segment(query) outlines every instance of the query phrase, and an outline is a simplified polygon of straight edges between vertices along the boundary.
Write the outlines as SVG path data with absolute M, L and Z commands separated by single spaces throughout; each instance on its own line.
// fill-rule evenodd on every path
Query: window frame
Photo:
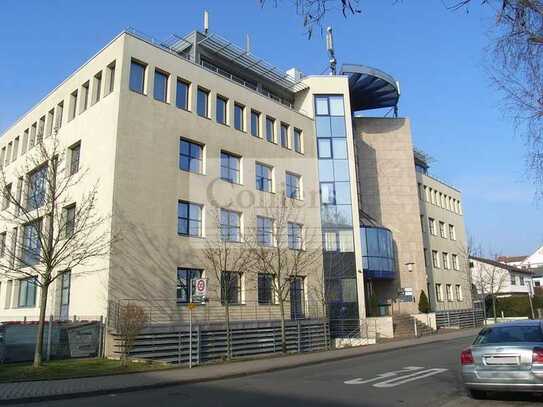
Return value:
M 220 232 L 219 230 L 220 238 L 222 241 L 238 243 L 242 241 L 242 213 L 237 211 L 221 208 L 219 216 Z M 237 220 L 236 224 L 232 223 L 232 215 L 237 215 Z M 237 239 L 232 238 L 233 235 L 232 230 L 237 230 Z M 223 215 L 227 215 L 228 222 L 226 223 L 223 222 Z
M 276 144 L 276 138 L 275 133 L 276 133 L 275 129 L 276 123 L 276 119 L 270 116 L 266 116 L 266 141 Z M 270 133 L 270 128 L 271 129 L 271 135 Z
M 303 136 L 303 131 L 295 127 L 294 126 L 293 133 L 293 145 L 294 151 L 300 154 L 303 154 L 303 140 L 302 142 Z
M 130 63 L 129 80 L 129 90 L 137 94 L 146 95 L 146 77 L 148 65 L 136 59 L 132 58 Z M 138 83 L 133 82 L 134 79 L 133 74 L 133 67 L 136 66 L 141 69 L 142 67 L 141 78 L 135 78 L 138 79 Z
M 290 250 L 296 250 L 298 251 L 303 250 L 303 225 L 299 223 L 293 222 L 288 222 L 287 227 L 287 236 L 288 246 Z M 298 232 L 295 236 L 294 232 L 295 228 Z M 296 238 L 296 242 L 294 242 L 293 238 Z
M 188 111 L 190 111 L 190 99 L 191 83 L 183 79 L 184 78 L 177 77 L 176 80 L 176 107 L 183 110 Z M 183 105 L 180 105 L 180 96 L 179 87 L 180 83 L 186 87 L 186 91 Z
M 204 163 L 205 145 L 201 144 L 185 138 L 181 137 L 179 143 L 179 158 L 178 156 L 179 164 L 179 169 L 186 172 L 196 174 L 203 175 L 205 174 L 204 167 Z M 200 152 L 200 156 L 199 158 L 192 156 L 192 146 L 198 147 Z M 192 166 L 191 165 L 192 161 L 199 161 L 199 171 L 191 171 Z M 182 147 L 183 143 L 187 143 L 189 150 L 188 154 L 182 153 Z M 188 167 L 183 169 L 182 165 L 182 158 L 188 159 Z
M 281 147 L 289 149 L 291 148 L 290 145 L 289 138 L 290 127 L 287 123 L 281 122 L 280 127 L 280 143 Z
M 239 272 L 226 271 L 222 271 L 220 278 L 220 300 L 222 305 L 228 304 L 229 305 L 243 305 L 243 273 Z M 230 287 L 227 294 L 222 285 L 227 283 L 224 277 L 229 274 L 228 283 Z M 235 289 L 236 299 L 232 302 L 232 292 L 229 290 L 232 290 L 232 282 L 235 282 Z M 230 297 L 226 303 L 225 296 Z M 237 278 L 232 279 L 233 274 Z
M 251 109 L 250 114 L 250 132 L 251 136 L 258 138 L 260 138 L 260 132 L 261 114 L 258 110 Z M 256 116 L 256 122 L 253 120 Z
M 240 131 L 245 132 L 245 112 L 246 106 L 238 102 L 234 102 L 234 121 L 233 119 L 235 129 Z M 238 117 L 239 119 L 239 124 L 238 121 Z M 238 112 L 240 112 L 239 114 L 238 116 Z
M 177 234 L 180 236 L 193 237 L 202 238 L 204 235 L 204 205 L 193 202 L 184 200 L 178 200 L 177 209 Z M 180 209 L 182 205 L 186 205 L 186 209 L 187 215 L 186 217 L 180 215 Z M 191 208 L 198 208 L 199 218 L 195 217 L 192 217 L 192 212 Z M 190 232 L 194 229 L 190 225 L 196 223 L 198 226 L 198 234 L 193 234 Z M 186 223 L 186 231 L 180 229 L 181 220 Z
M 274 289 L 274 279 L 276 278 L 273 274 L 267 273 L 258 273 L 257 278 L 257 299 L 258 305 L 275 305 L 276 301 Z
M 198 86 L 197 90 L 196 111 L 197 115 L 200 117 L 209 119 L 210 117 L 209 100 L 210 95 L 210 91 L 202 87 Z M 204 106 L 204 112 L 201 112 L 200 109 L 201 105 L 201 101 L 200 96 L 205 97 L 204 103 L 203 108 Z
M 288 198 L 294 199 L 301 200 L 303 195 L 302 192 L 302 186 L 301 182 L 302 180 L 300 175 L 287 171 L 285 175 L 285 191 Z M 295 187 L 293 188 L 292 184 L 288 181 L 294 179 L 297 181 Z M 294 191 L 294 195 L 290 194 Z
M 227 151 L 221 150 L 220 155 L 220 179 L 226 182 L 233 184 L 240 185 L 242 184 L 241 173 L 242 173 L 241 168 L 241 160 L 242 162 L 241 156 L 233 154 Z M 237 169 L 231 167 L 230 164 L 233 160 L 237 160 Z M 228 157 L 228 166 L 223 165 L 223 156 Z M 230 176 L 232 172 L 237 173 L 237 180 L 233 180 Z M 228 171 L 228 176 L 223 176 L 223 170 Z
M 217 123 L 224 125 L 228 125 L 228 108 L 229 102 L 228 98 L 225 97 L 219 94 L 216 95 L 215 112 L 215 118 Z M 219 114 L 218 116 L 219 108 L 219 101 L 223 102 L 224 106 L 222 110 L 224 120 L 222 121 L 219 120 Z
M 261 216 L 256 216 L 256 226 L 257 244 L 262 247 L 273 247 L 275 242 L 274 223 L 274 219 L 269 217 Z
M 155 67 L 153 78 L 153 96 L 154 100 L 159 101 L 164 103 L 168 103 L 169 97 L 169 92 L 170 74 L 160 69 Z M 164 85 L 162 90 L 164 93 L 164 99 L 157 97 L 157 77 L 164 77 Z
M 181 305 L 192 303 L 192 299 L 195 286 L 195 280 L 198 279 L 203 278 L 204 273 L 203 269 L 194 268 L 190 267 L 177 267 L 176 274 L 176 304 Z M 184 286 L 181 283 L 180 273 L 183 272 L 187 273 L 187 276 L 183 280 L 186 282 Z M 182 299 L 182 296 L 179 295 L 182 290 L 186 291 L 185 292 L 186 298 Z
M 255 164 L 255 176 L 256 188 L 258 191 L 272 193 L 274 192 L 273 177 L 273 167 L 263 163 L 257 162 Z M 259 169 L 265 169 L 269 170 L 269 178 L 264 176 L 266 175 Z M 269 185 L 269 189 L 264 188 L 265 185 Z

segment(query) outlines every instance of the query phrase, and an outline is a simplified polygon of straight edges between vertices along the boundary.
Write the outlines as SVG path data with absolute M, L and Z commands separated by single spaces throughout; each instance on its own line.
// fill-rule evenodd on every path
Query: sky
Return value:
M 543 204 L 536 204 L 533 187 L 527 179 L 524 147 L 521 138 L 515 134 L 510 118 L 487 76 L 493 66 L 484 53 L 490 42 L 489 28 L 493 23 L 491 10 L 474 3 L 468 12 L 447 10 L 441 1 L 360 0 L 361 14 L 344 18 L 338 10 L 332 11 L 324 24 L 333 26 L 337 63 L 357 63 L 376 67 L 390 74 L 401 83 L 400 115 L 410 117 L 415 145 L 434 158 L 431 169 L 432 175 L 462 190 L 466 226 L 471 236 L 489 252 L 507 255 L 527 255 L 543 244 Z M 181 35 L 202 27 L 204 8 L 210 12 L 210 29 L 243 47 L 245 35 L 250 34 L 252 53 L 283 69 L 297 67 L 307 74 L 322 74 L 327 67 L 325 40 L 318 29 L 310 40 L 304 30 L 301 17 L 297 16 L 291 0 L 268 1 L 263 9 L 256 0 L 94 0 L 90 2 L 62 0 L 3 0 L 0 15 L 0 133 L 125 28 L 131 27 L 158 39 L 166 39 L 173 33 Z

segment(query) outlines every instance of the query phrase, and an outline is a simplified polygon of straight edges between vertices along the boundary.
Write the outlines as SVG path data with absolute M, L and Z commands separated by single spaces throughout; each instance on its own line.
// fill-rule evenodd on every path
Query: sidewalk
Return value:
M 330 351 L 258 359 L 254 360 L 202 366 L 191 369 L 183 368 L 161 371 L 86 378 L 8 383 L 0 384 L 0 404 L 7 404 L 32 401 L 78 397 L 116 392 L 122 392 L 209 381 L 242 376 L 304 366 L 356 357 L 364 355 L 464 337 L 474 336 L 481 328 L 474 328 L 419 338 L 415 338 L 367 346 Z

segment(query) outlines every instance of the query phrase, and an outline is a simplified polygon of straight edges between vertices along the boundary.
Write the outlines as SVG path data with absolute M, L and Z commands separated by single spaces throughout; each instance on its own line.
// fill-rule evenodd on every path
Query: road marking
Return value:
M 408 373 L 412 371 L 424 369 L 424 367 L 408 366 L 400 370 L 388 372 L 380 374 L 376 377 L 369 379 L 357 378 L 343 382 L 346 384 L 365 384 L 369 383 L 383 379 L 396 376 L 403 373 Z
M 346 384 L 367 384 L 372 383 L 373 387 L 384 388 L 394 387 L 406 383 L 442 373 L 448 370 L 444 368 L 433 368 L 425 370 L 425 367 L 409 366 L 400 370 L 382 373 L 373 378 L 369 379 L 357 378 L 343 382 Z
M 446 371 L 449 369 L 441 368 L 435 368 L 426 370 L 422 371 L 419 371 L 412 374 L 391 379 L 383 382 L 377 383 L 372 386 L 376 387 L 381 388 L 386 388 L 393 387 L 409 382 L 432 376 Z

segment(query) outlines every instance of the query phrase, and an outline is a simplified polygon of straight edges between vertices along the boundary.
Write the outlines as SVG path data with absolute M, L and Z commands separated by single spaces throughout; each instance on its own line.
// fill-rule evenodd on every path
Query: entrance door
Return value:
M 304 318 L 304 286 L 302 277 L 295 277 L 291 279 L 290 286 L 290 295 L 291 315 L 291 319 L 295 320 Z

